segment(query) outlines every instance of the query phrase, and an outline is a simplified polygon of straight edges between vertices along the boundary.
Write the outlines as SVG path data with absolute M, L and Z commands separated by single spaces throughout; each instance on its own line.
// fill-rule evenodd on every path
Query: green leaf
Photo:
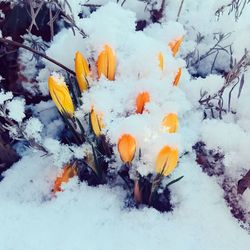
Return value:
M 182 176 L 170 182 L 165 186 L 168 187 L 173 184 L 181 180 L 184 176 Z

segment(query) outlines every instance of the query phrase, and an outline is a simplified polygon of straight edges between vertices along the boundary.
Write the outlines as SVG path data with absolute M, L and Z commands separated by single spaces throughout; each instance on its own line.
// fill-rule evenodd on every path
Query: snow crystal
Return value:
M 38 140 L 36 141 L 40 141 L 41 140 L 41 136 L 40 134 L 44 126 L 39 120 L 40 119 L 34 118 L 30 118 L 27 122 L 26 120 L 25 129 L 25 133 L 28 138 Z
M 25 108 L 25 100 L 20 98 L 16 98 L 8 102 L 6 106 L 9 112 L 8 115 L 8 117 L 18 122 L 18 123 L 22 122 L 22 121 L 25 116 L 25 112 L 24 114 Z
M 52 72 L 51 76 L 55 81 L 58 85 L 66 85 L 65 82 L 64 76 L 63 75 L 56 72 Z
M 60 168 L 72 159 L 73 157 L 82 159 L 85 155 L 90 154 L 91 150 L 88 145 L 83 145 L 78 147 L 74 146 L 69 146 L 61 143 L 58 140 L 50 138 L 46 138 L 44 141 L 44 145 L 48 151 L 52 154 L 53 158 L 53 164 L 59 168 Z
M 13 97 L 13 96 L 12 92 L 6 92 L 6 93 L 2 90 L 1 89 L 0 96 L 0 105 L 2 105 L 8 100 L 12 99 Z

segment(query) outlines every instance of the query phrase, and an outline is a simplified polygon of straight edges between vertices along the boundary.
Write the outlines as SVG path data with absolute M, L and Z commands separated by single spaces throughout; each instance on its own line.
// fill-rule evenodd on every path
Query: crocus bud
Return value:
M 162 122 L 162 126 L 170 133 L 175 133 L 177 131 L 178 127 L 178 118 L 177 114 L 173 113 L 169 113 L 171 114 L 167 114 L 164 118 Z
M 101 133 L 101 131 L 105 126 L 103 122 L 102 116 L 98 114 L 94 111 L 94 108 L 92 108 L 90 114 L 90 118 L 92 129 L 96 136 L 98 137 Z
M 87 78 L 90 73 L 90 72 L 87 60 L 84 58 L 82 54 L 78 51 L 75 56 L 75 68 L 76 78 L 81 92 L 86 91 L 88 87 L 88 83 Z
M 179 82 L 182 72 L 182 70 L 183 69 L 179 68 L 174 80 L 173 83 L 174 86 L 177 86 Z
M 73 116 L 74 110 L 74 106 L 70 95 L 69 90 L 64 81 L 63 77 L 54 76 L 50 76 L 48 79 L 48 86 L 51 97 L 57 107 L 60 112 L 60 113 L 65 114 L 72 116 Z
M 142 194 L 140 189 L 139 180 L 135 180 L 134 189 L 134 199 L 138 205 L 139 204 L 142 202 Z
M 156 160 L 156 172 L 164 176 L 167 176 L 172 173 L 172 172 L 175 168 L 177 166 L 178 158 L 178 150 L 174 148 L 172 148 L 168 146 L 164 146 L 159 153 Z
M 129 134 L 125 134 L 121 136 L 118 141 L 118 149 L 120 156 L 121 160 L 126 164 L 127 163 L 131 163 L 134 157 L 136 149 L 136 141 L 134 137 Z
M 105 45 L 104 50 L 99 54 L 97 62 L 97 68 L 98 78 L 100 78 L 102 74 L 108 79 L 110 80 L 114 80 L 115 79 L 116 63 L 116 58 L 114 53 L 111 48 L 107 45 Z
M 63 169 L 62 173 L 57 177 L 54 183 L 54 186 L 52 191 L 55 193 L 61 191 L 62 191 L 61 186 L 63 183 L 67 183 L 68 182 L 70 178 L 72 178 L 77 175 L 77 170 L 75 165 L 71 165 L 67 164 Z
M 139 93 L 136 99 L 136 113 L 138 114 L 142 114 L 144 110 L 145 106 L 146 103 L 150 101 L 150 96 L 148 92 L 143 92 Z
M 162 53 L 161 51 L 158 55 L 159 64 L 159 68 L 160 68 L 162 72 L 164 68 L 164 58 Z
M 173 54 L 173 56 L 177 56 L 176 55 L 179 50 L 181 44 L 184 38 L 184 36 L 181 37 L 174 40 L 169 43 L 169 46 Z

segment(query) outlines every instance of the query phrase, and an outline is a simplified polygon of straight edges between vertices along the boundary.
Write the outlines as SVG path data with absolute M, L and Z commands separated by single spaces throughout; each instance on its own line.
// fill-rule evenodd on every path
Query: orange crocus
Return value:
M 164 126 L 169 133 L 175 133 L 177 131 L 178 127 L 178 118 L 177 114 L 173 113 L 168 113 L 170 114 L 167 114 L 164 118 L 162 122 L 162 126 Z
M 76 78 L 81 92 L 86 91 L 88 88 L 88 82 L 87 78 L 90 73 L 89 66 L 87 61 L 82 54 L 78 51 L 77 50 L 75 57 L 75 68 Z
M 156 160 L 156 172 L 164 176 L 167 176 L 172 173 L 172 172 L 175 168 L 177 166 L 178 158 L 178 150 L 174 148 L 172 148 L 168 146 L 164 146 L 159 153 Z
M 62 173 L 57 177 L 54 183 L 54 186 L 52 190 L 54 193 L 62 191 L 61 186 L 63 183 L 67 183 L 68 182 L 70 178 L 72 178 L 77 175 L 77 170 L 75 165 L 74 164 L 72 165 L 66 164 L 68 165 L 64 166 Z
M 105 45 L 104 49 L 99 55 L 97 61 L 97 68 L 98 78 L 100 78 L 102 74 L 108 79 L 110 80 L 114 80 L 115 79 L 116 63 L 116 58 L 114 53 L 112 49 L 107 45 Z
M 121 160 L 126 164 L 127 163 L 131 163 L 134 157 L 136 149 L 136 141 L 134 137 L 129 134 L 124 134 L 119 138 L 118 143 L 118 149 L 120 156 Z
M 182 72 L 182 70 L 183 69 L 179 68 L 174 80 L 173 83 L 174 86 L 177 86 L 179 82 Z
M 159 68 L 163 71 L 164 67 L 164 58 L 162 53 L 161 51 L 158 55 L 159 64 Z
M 138 114 L 142 114 L 144 110 L 145 106 L 146 103 L 150 101 L 150 96 L 148 92 L 143 92 L 139 93 L 136 99 L 136 113 Z
M 177 56 L 176 55 L 179 50 L 181 44 L 184 38 L 184 36 L 181 37 L 176 39 L 170 42 L 169 41 L 169 46 L 173 54 L 173 56 Z

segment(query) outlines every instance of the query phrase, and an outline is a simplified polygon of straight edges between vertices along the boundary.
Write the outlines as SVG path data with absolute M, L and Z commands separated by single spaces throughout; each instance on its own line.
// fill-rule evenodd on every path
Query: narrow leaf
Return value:
M 184 176 L 182 176 L 170 182 L 165 186 L 168 187 L 173 184 L 181 180 Z
M 244 83 L 244 73 L 241 78 L 239 89 L 238 96 L 237 97 L 239 98 L 241 94 Z

